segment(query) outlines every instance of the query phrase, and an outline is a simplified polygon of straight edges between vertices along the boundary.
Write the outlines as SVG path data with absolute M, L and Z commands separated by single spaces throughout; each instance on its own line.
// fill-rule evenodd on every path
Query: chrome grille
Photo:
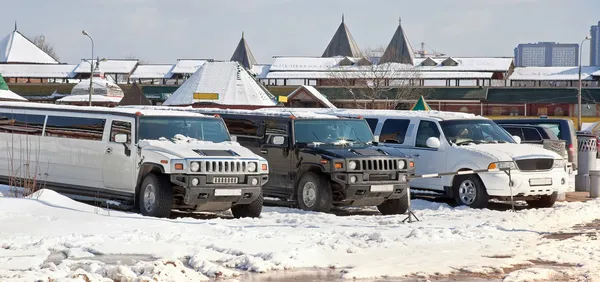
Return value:
M 222 160 L 224 161 L 216 160 L 212 160 L 208 161 L 198 161 L 200 164 L 200 168 L 198 172 L 203 173 L 234 174 L 239 173 L 243 174 L 244 173 L 248 173 L 247 168 L 248 170 L 248 163 L 250 163 L 246 161 L 230 160 Z
M 524 171 L 548 170 L 552 168 L 554 159 L 526 159 L 524 160 L 519 160 L 515 161 L 516 164 L 519 170 Z
M 397 170 L 398 168 L 398 160 L 394 159 L 371 159 L 369 160 L 359 160 L 357 170 L 370 171 L 378 171 L 378 170 L 382 171 Z
M 213 179 L 213 183 L 218 184 L 237 184 L 239 180 L 237 177 L 214 177 Z

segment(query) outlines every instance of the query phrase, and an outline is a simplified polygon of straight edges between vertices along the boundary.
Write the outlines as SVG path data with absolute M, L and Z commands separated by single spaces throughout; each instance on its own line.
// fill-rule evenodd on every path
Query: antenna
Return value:
M 344 13 L 342 13 L 342 23 L 344 23 Z
M 15 19 L 14 30 L 15 31 L 17 31 L 17 22 Z

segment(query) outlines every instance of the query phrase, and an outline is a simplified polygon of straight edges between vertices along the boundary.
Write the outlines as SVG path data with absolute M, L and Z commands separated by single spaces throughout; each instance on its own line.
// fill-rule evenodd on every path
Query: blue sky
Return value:
M 453 56 L 512 56 L 514 47 L 519 43 L 546 41 L 578 43 L 589 33 L 590 26 L 600 22 L 600 0 L 431 0 L 427 1 L 403 0 L 304 0 L 300 1 L 284 0 L 95 0 L 21 0 L 2 2 L 3 15 L 0 19 L 0 36 L 13 31 L 15 19 L 19 30 L 29 38 L 43 33 L 48 41 L 53 44 L 61 62 L 76 63 L 82 58 L 90 56 L 90 40 L 80 33 L 84 28 L 94 37 L 97 56 L 108 58 L 136 57 L 150 63 L 174 63 L 177 58 L 199 58 L 230 59 L 243 30 L 252 51 L 259 63 L 271 63 L 273 55 L 297 55 L 320 56 L 340 23 L 342 13 L 355 40 L 363 48 L 387 45 L 397 26 L 399 17 L 412 45 L 418 49 L 422 41 L 435 50 Z M 583 59 L 586 66 L 589 56 L 589 43 L 584 43 Z

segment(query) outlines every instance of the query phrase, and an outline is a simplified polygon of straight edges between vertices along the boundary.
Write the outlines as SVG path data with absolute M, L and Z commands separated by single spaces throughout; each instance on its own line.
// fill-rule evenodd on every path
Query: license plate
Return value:
M 394 190 L 394 185 L 392 184 L 390 185 L 372 185 L 370 191 L 373 192 L 390 192 Z
M 216 189 L 214 195 L 217 196 L 240 196 L 242 191 L 240 190 L 242 189 Z
M 530 179 L 529 182 L 530 186 L 541 186 L 552 185 L 552 179 L 550 178 L 533 178 L 535 179 Z

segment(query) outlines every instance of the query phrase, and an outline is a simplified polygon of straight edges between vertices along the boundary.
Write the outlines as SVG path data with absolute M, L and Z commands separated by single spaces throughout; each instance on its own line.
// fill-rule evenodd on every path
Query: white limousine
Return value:
M 85 107 L 16 102 L 0 102 L 0 178 L 6 183 L 35 178 L 40 185 L 79 200 L 106 200 L 117 201 L 124 207 L 129 207 L 147 216 L 168 217 L 173 209 L 192 211 L 222 211 L 230 209 L 235 217 L 258 217 L 262 209 L 262 185 L 268 181 L 268 162 L 232 140 L 222 119 L 217 117 L 178 111 L 145 110 L 120 108 Z

